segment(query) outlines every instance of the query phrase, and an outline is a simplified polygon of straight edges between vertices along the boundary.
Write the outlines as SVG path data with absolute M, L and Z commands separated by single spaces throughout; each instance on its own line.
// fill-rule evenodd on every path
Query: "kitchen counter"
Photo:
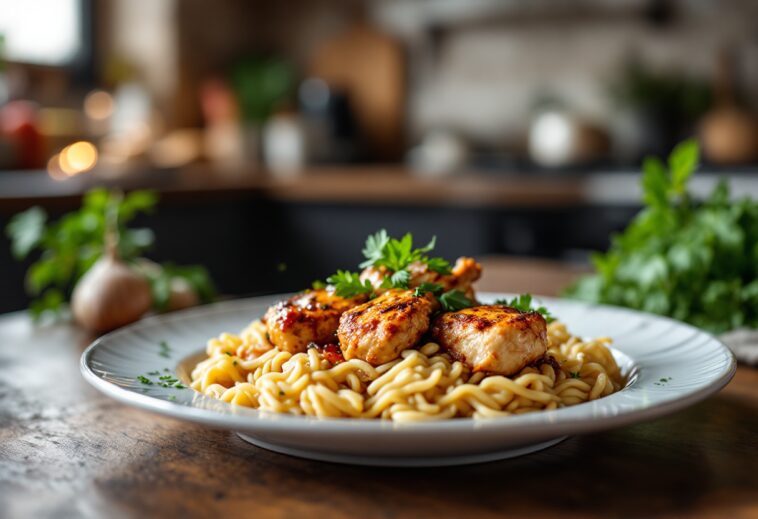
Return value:
M 168 197 L 214 196 L 259 196 L 270 200 L 292 202 L 420 205 L 439 205 L 459 207 L 529 208 L 595 205 L 615 205 L 638 206 L 640 201 L 639 174 L 632 172 L 618 172 L 578 174 L 574 173 L 522 173 L 472 172 L 446 177 L 427 177 L 416 174 L 401 166 L 354 166 L 313 168 L 288 176 L 276 176 L 245 168 L 222 170 L 199 165 L 178 169 L 154 170 L 134 170 L 116 177 L 113 172 L 97 171 L 58 181 L 51 179 L 45 171 L 0 172 L 0 210 L 23 207 L 36 203 L 69 204 L 94 185 L 117 185 L 126 189 L 149 188 L 156 189 Z M 734 193 L 758 198 L 758 174 L 744 173 L 700 173 L 692 180 L 691 189 L 696 196 L 705 196 L 721 178 L 729 179 Z

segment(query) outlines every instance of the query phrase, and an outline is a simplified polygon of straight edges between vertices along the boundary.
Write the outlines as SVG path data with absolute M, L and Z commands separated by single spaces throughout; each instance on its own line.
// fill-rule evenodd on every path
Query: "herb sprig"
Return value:
M 740 327 L 758 328 L 758 202 L 751 199 L 731 200 L 727 182 L 721 182 L 704 202 L 694 202 L 686 186 L 699 163 L 699 151 L 695 140 L 688 140 L 675 147 L 666 163 L 656 158 L 646 158 L 641 179 L 644 208 L 621 234 L 614 236 L 609 251 L 592 256 L 596 273 L 586 277 L 567 289 L 566 295 L 587 301 L 625 306 L 672 317 L 716 333 Z
M 425 263 L 429 269 L 444 275 L 450 274 L 451 270 L 450 263 L 441 257 L 430 257 L 426 254 L 433 250 L 436 244 L 436 236 L 425 246 L 418 248 L 413 248 L 413 237 L 411 233 L 407 233 L 399 240 L 389 236 L 384 228 L 368 237 L 362 251 L 366 260 L 360 264 L 360 269 L 372 266 L 377 267 L 383 266 L 394 272 L 405 270 L 409 265 L 415 262 Z
M 546 322 L 549 323 L 554 322 L 556 319 L 545 306 L 533 306 L 533 296 L 527 293 L 526 294 L 522 294 L 512 299 L 499 299 L 494 302 L 495 305 L 501 305 L 516 309 L 517 310 L 524 313 L 531 312 L 536 312 L 542 315 Z
M 374 293 L 374 289 L 369 280 L 361 281 L 360 274 L 347 271 L 339 270 L 334 274 L 327 278 L 327 284 L 334 286 L 336 295 L 346 298 L 351 298 L 365 294 L 372 297 Z
M 384 228 L 375 234 L 369 235 L 362 250 L 365 260 L 359 266 L 360 268 L 375 267 L 385 267 L 390 273 L 382 280 L 381 288 L 391 288 L 408 289 L 411 278 L 411 274 L 408 268 L 411 264 L 419 262 L 425 264 L 428 269 L 443 275 L 450 274 L 452 270 L 449 262 L 442 257 L 431 257 L 427 254 L 434 249 L 436 242 L 435 236 L 425 246 L 414 248 L 412 234 L 407 233 L 400 239 L 391 238 Z M 369 280 L 360 281 L 360 273 L 339 270 L 326 280 L 327 284 L 333 286 L 337 295 L 343 297 L 354 297 L 365 294 L 372 298 L 375 294 L 373 286 Z M 325 288 L 325 283 L 316 280 L 312 285 L 314 289 Z

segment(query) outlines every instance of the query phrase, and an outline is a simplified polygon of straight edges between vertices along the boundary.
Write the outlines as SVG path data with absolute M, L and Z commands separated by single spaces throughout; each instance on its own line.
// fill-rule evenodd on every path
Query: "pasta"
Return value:
M 398 359 L 375 367 L 357 358 L 333 364 L 329 356 L 317 348 L 310 348 L 304 353 L 291 354 L 274 348 L 267 339 L 265 325 L 258 319 L 238 335 L 225 333 L 209 341 L 207 348 L 208 358 L 200 362 L 191 373 L 192 389 L 229 403 L 282 413 L 323 417 L 380 418 L 403 422 L 444 419 L 458 417 L 489 418 L 557 408 L 597 399 L 619 390 L 623 383 L 623 378 L 609 348 L 611 340 L 607 338 L 584 340 L 570 334 L 562 322 L 548 324 L 548 349 L 546 361 L 525 367 L 518 374 L 509 377 L 472 372 L 462 363 L 453 359 L 432 342 L 404 351 Z

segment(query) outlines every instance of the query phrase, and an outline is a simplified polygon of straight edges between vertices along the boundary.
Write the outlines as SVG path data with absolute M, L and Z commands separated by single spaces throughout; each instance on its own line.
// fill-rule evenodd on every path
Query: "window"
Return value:
M 0 0 L 0 33 L 4 38 L 4 46 L 2 58 L 11 61 L 46 65 L 61 66 L 68 65 L 77 58 L 83 49 L 82 18 L 82 0 Z

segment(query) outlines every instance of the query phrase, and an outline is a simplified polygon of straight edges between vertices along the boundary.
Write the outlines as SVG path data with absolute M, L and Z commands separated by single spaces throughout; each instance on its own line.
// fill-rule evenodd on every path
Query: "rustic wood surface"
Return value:
M 79 375 L 79 356 L 91 338 L 67 325 L 34 329 L 24 314 L 0 316 L 0 517 L 238 517 L 397 517 L 594 516 L 673 516 L 758 517 L 758 371 L 740 366 L 735 378 L 722 392 L 689 409 L 660 420 L 603 433 L 571 438 L 548 450 L 513 460 L 456 468 L 416 469 L 366 468 L 307 461 L 276 454 L 246 444 L 233 433 L 203 428 L 126 407 L 97 393 Z M 534 291 L 549 294 L 575 275 L 572 270 L 549 265 L 491 261 L 481 289 L 513 290 L 511 283 L 529 277 Z

